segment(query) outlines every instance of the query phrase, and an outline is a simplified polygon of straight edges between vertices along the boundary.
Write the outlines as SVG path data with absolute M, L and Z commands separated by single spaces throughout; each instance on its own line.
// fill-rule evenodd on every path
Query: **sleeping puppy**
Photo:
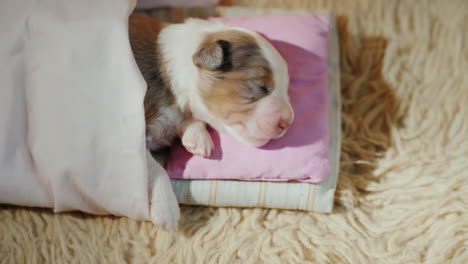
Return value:
M 207 128 L 207 124 L 218 131 L 228 133 L 242 143 L 259 147 L 285 134 L 294 117 L 288 94 L 289 78 L 286 63 L 270 43 L 257 33 L 243 29 L 229 26 L 222 23 L 195 19 L 189 19 L 183 24 L 170 24 L 137 14 L 132 14 L 129 21 L 130 42 L 137 64 L 148 86 L 144 101 L 147 143 L 149 150 L 156 151 L 171 145 L 175 138 L 179 137 L 185 148 L 194 155 L 209 156 L 213 148 L 213 143 Z M 167 175 L 160 172 L 161 168 L 150 155 L 148 150 L 148 160 L 149 174 L 159 173 L 153 183 L 155 192 L 158 196 L 150 206 L 156 222 L 167 228 L 176 227 L 179 216 L 179 208 Z

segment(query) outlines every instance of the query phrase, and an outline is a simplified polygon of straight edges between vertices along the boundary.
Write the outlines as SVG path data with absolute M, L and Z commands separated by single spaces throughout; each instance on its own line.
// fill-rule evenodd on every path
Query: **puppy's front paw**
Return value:
M 184 147 L 190 152 L 195 155 L 206 157 L 210 156 L 214 146 L 212 139 L 205 127 L 202 128 L 198 127 L 190 127 L 184 133 L 181 140 Z
M 179 217 L 180 219 L 180 211 L 176 196 L 172 188 L 169 177 L 162 166 L 154 160 L 149 150 L 146 151 L 148 174 L 148 181 L 150 205 L 150 217 L 152 222 L 158 224 L 164 229 L 168 230 L 177 228 Z
M 173 230 L 177 228 L 180 215 L 180 209 L 174 194 L 171 189 L 171 191 L 163 194 L 154 193 L 155 197 L 152 199 L 150 208 L 151 212 L 151 218 L 153 222 L 161 226 L 165 230 Z

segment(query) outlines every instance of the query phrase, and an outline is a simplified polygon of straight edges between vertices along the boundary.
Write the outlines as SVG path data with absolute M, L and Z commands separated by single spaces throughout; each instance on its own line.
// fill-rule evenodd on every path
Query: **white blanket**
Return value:
M 87 0 L 73 1 L 51 0 L 1 0 L 0 6 L 0 203 L 54 208 L 56 212 L 78 210 L 96 214 L 114 214 L 142 220 L 150 219 L 145 147 L 143 98 L 146 86 L 133 58 L 128 38 L 128 17 L 135 5 L 134 1 L 122 0 Z

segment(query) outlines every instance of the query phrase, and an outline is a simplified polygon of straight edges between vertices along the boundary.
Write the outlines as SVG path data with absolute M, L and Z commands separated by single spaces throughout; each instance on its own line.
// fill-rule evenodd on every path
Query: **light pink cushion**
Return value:
M 328 108 L 327 104 L 328 92 L 328 67 L 327 63 L 329 16 L 306 15 L 223 18 L 211 18 L 235 26 L 242 27 L 259 32 L 272 42 L 288 63 L 290 78 L 290 92 L 291 102 L 295 112 L 295 120 L 286 135 L 280 139 L 272 141 L 265 146 L 260 148 L 249 147 L 238 142 L 230 136 L 211 131 L 215 146 L 211 157 L 207 158 L 195 156 L 187 152 L 179 142 L 171 149 L 171 158 L 167 167 L 170 177 L 188 179 L 230 179 L 249 180 L 286 181 L 291 180 L 316 183 L 323 180 L 329 175 L 329 157 Z

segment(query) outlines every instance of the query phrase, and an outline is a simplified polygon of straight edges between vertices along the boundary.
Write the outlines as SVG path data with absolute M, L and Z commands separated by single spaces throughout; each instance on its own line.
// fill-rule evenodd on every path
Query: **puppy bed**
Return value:
M 0 152 L 0 203 L 53 208 L 56 212 L 78 210 L 95 214 L 114 214 L 142 220 L 151 220 L 149 197 L 158 195 L 151 193 L 148 178 L 156 175 L 148 175 L 146 167 L 143 102 L 145 85 L 133 58 L 128 39 L 128 16 L 133 10 L 135 3 L 131 1 L 100 1 L 98 5 L 91 1 L 70 2 L 64 5 L 55 0 L 38 2 L 26 1 L 2 4 L 2 22 L 2 37 L 0 49 L 0 60 L 3 65 L 10 65 L 0 76 L 0 85 L 5 88 L 0 91 L 0 141 L 2 145 Z M 264 185 L 250 182 L 245 198 L 265 193 L 257 202 L 239 203 L 238 206 L 260 206 L 303 209 L 314 208 L 311 204 L 322 203 L 314 198 L 321 195 L 320 187 L 315 191 L 316 195 L 311 195 L 312 185 L 297 185 L 302 192 L 285 194 L 286 200 L 292 203 L 270 201 L 269 194 L 275 188 L 290 188 L 288 183 L 269 183 Z M 174 181 L 174 187 L 180 202 L 219 205 L 238 205 L 217 196 L 216 190 L 228 182 L 221 183 L 215 189 L 211 183 L 210 195 L 214 200 L 194 196 L 197 183 L 192 182 Z M 322 185 L 328 212 L 333 199 L 336 177 L 330 177 Z M 306 188 L 308 193 L 307 204 L 304 199 Z M 240 188 L 245 185 L 231 184 Z
M 317 16 L 308 14 L 283 16 L 246 17 L 223 19 L 217 19 L 232 25 L 245 27 L 275 37 L 276 42 L 305 45 L 305 48 L 317 53 L 312 47 L 323 46 L 325 70 L 313 73 L 318 60 L 301 60 L 302 53 L 279 48 L 289 65 L 291 80 L 296 83 L 291 86 L 293 107 L 296 107 L 296 123 L 285 137 L 269 144 L 266 148 L 258 149 L 234 143 L 233 139 L 224 134 L 219 135 L 213 131 L 212 135 L 220 140 L 215 141 L 215 150 L 231 153 L 230 158 L 214 158 L 207 159 L 190 155 L 179 143 L 172 148 L 172 158 L 169 162 L 168 173 L 173 179 L 173 185 L 180 203 L 225 206 L 258 207 L 296 209 L 323 212 L 331 212 L 333 205 L 333 200 L 338 174 L 340 139 L 339 55 L 335 17 L 324 11 L 319 11 Z M 222 180 L 230 177 L 245 180 L 254 180 L 255 176 L 267 180 L 279 181 L 288 179 L 314 182 L 317 184 L 249 181 Z M 313 99 L 324 101 L 325 111 L 315 111 Z M 284 145 L 286 149 L 268 150 L 271 145 Z M 281 34 L 274 33 L 286 28 L 296 28 L 296 30 Z M 300 150 L 295 149 L 289 142 L 302 142 Z M 323 91 L 327 99 L 321 100 L 317 90 Z M 314 144 L 308 145 L 309 140 L 317 135 Z M 211 180 L 176 180 L 181 178 L 190 179 L 213 179 Z M 326 163 L 325 168 L 316 166 L 319 162 Z M 310 100 L 296 100 L 305 96 Z M 316 142 L 325 142 L 326 146 L 321 146 Z M 321 118 L 324 120 L 322 124 L 317 120 Z M 307 120 L 312 112 L 312 120 Z M 277 173 L 278 177 L 273 177 L 273 172 Z M 301 89 L 297 92 L 299 82 Z M 322 130 L 321 125 L 327 126 Z M 264 164 L 266 159 L 269 164 Z M 226 169 L 232 167 L 236 169 Z

